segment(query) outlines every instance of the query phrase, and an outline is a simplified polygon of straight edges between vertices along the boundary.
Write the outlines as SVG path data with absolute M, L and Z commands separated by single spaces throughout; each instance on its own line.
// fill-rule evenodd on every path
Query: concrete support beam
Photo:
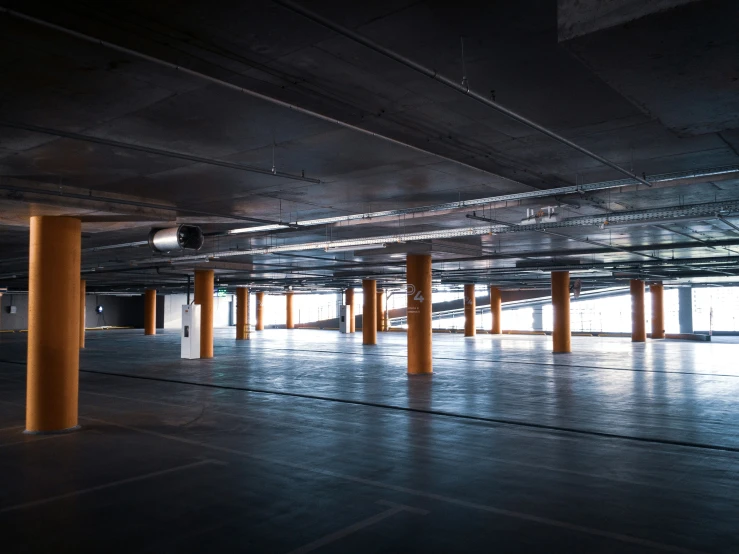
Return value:
M 248 317 L 249 305 L 249 289 L 245 287 L 239 287 L 236 291 L 236 299 L 237 303 L 236 310 L 236 340 L 248 340 L 249 336 L 248 325 L 249 321 Z
M 156 290 L 152 289 L 145 290 L 144 307 L 145 314 L 144 315 L 144 327 L 145 335 L 156 335 Z
M 194 303 L 201 305 L 201 331 L 200 358 L 213 358 L 214 354 L 213 341 L 213 316 L 214 274 L 214 270 L 195 270 L 195 292 Z
M 692 287 L 682 287 L 678 289 L 679 315 L 679 325 L 681 334 L 689 334 L 694 332 L 693 323 L 693 291 Z
M 464 284 L 464 319 L 465 323 L 464 328 L 464 337 L 474 337 L 476 333 L 475 315 L 476 309 L 475 284 Z
M 490 286 L 490 304 L 492 321 L 491 334 L 501 334 L 502 330 L 502 304 L 501 291 L 496 287 Z
M 56 432 L 73 430 L 78 426 L 80 295 L 81 225 L 80 219 L 52 216 L 31 216 L 30 221 L 29 266 L 29 307 L 26 418 L 26 433 Z
M 363 345 L 377 345 L 377 327 L 376 323 L 377 319 L 377 301 L 376 280 L 363 280 L 363 308 L 362 323 Z
M 652 315 L 651 320 L 651 339 L 665 339 L 664 310 L 663 294 L 664 290 L 662 283 L 650 283 L 651 311 Z
M 294 294 L 291 290 L 285 294 L 286 300 L 286 329 L 294 329 L 294 315 L 293 300 Z
M 571 353 L 570 309 L 570 295 L 569 290 L 570 276 L 568 271 L 553 271 L 551 274 L 551 283 L 553 314 L 553 353 Z
M 385 331 L 384 324 L 386 307 L 385 296 L 385 290 L 378 290 L 376 294 L 376 313 L 377 331 L 380 332 Z
M 347 316 L 349 320 L 348 333 L 355 333 L 355 322 L 354 299 L 354 288 L 350 288 L 345 291 L 346 304 L 347 308 Z
M 407 316 L 408 330 L 407 335 L 408 357 L 408 373 L 413 375 L 418 374 L 429 374 L 433 373 L 432 354 L 432 285 L 431 255 L 407 254 Z
M 255 330 L 260 331 L 264 330 L 264 300 L 265 292 L 257 292 L 255 296 L 256 300 L 256 323 Z
M 645 286 L 644 281 L 633 279 L 630 282 L 630 289 L 632 308 L 632 342 L 646 342 L 645 302 Z

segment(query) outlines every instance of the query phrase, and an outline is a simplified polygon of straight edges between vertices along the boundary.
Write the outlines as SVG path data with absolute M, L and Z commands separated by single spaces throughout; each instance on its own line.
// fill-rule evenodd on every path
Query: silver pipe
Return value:
M 637 181 L 630 179 L 617 180 L 561 187 L 550 189 L 494 196 L 427 206 L 353 214 L 293 222 L 292 226 L 301 227 L 316 226 L 355 221 L 361 221 L 370 223 L 377 219 L 382 218 L 429 214 L 451 211 L 508 202 L 544 198 L 570 194 L 581 194 L 636 185 Z M 732 165 L 698 170 L 659 174 L 647 177 L 648 181 L 655 184 L 688 179 L 702 178 L 739 173 L 739 165 Z M 235 234 L 245 232 L 265 232 L 278 229 L 274 226 L 256 226 L 230 230 L 228 234 Z
M 198 255 L 173 258 L 171 262 L 178 262 L 237 256 L 324 249 L 331 247 L 344 247 L 426 240 L 516 232 L 533 232 L 557 228 L 610 225 L 622 222 L 663 223 L 669 220 L 703 217 L 714 219 L 719 212 L 739 212 L 739 200 L 731 201 L 623 212 L 617 212 L 599 216 L 585 216 L 566 219 L 558 222 L 520 225 L 500 224 L 422 232 L 316 242 L 287 244 L 237 251 L 229 250 Z M 154 260 L 141 260 L 138 264 L 159 263 Z
M 150 62 L 209 82 L 288 109 L 307 115 L 398 145 L 481 172 L 486 173 L 513 183 L 531 188 L 530 186 L 512 179 L 435 152 L 418 147 L 401 141 L 319 113 L 229 82 L 143 53 L 132 49 L 115 44 L 23 13 L 0 6 L 0 12 L 74 37 L 95 44 L 145 60 Z
M 731 222 L 722 215 L 721 214 L 717 214 L 717 218 L 724 223 L 733 229 L 739 232 L 739 226 L 736 225 Z
M 470 90 L 468 86 L 460 84 L 448 78 L 441 75 L 435 70 L 428 68 L 377 43 L 364 36 L 338 24 L 290 0 L 274 0 L 277 4 L 297 13 L 377 52 L 435 80 L 454 90 L 463 94 L 507 116 L 512 119 L 588 156 L 593 159 L 647 186 L 652 187 L 650 183 L 615 163 L 589 150 L 513 111 L 490 99 Z

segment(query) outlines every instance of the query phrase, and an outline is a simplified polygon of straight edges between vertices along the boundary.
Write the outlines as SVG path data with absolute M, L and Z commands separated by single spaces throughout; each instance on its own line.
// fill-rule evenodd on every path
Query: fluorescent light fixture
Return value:
M 371 250 L 385 248 L 386 244 L 370 244 L 349 246 L 345 246 L 333 247 L 329 246 L 325 248 L 325 252 L 339 252 L 350 251 Z
M 287 224 L 271 224 L 269 225 L 257 226 L 234 229 L 228 231 L 228 235 L 246 233 L 263 232 L 281 229 L 287 228 L 291 227 Z

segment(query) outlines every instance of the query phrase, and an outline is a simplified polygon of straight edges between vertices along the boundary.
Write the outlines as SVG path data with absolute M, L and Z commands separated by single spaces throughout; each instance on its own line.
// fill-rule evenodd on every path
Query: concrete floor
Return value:
M 487 552 L 506 553 L 739 552 L 739 369 L 736 365 L 739 343 L 657 342 L 632 346 L 628 339 L 574 337 L 572 355 L 551 355 L 549 337 L 434 335 L 435 375 L 410 378 L 405 374 L 405 334 L 380 333 L 378 347 L 362 347 L 360 334 L 349 336 L 327 331 L 265 331 L 237 344 L 231 330 L 216 330 L 215 360 L 180 361 L 177 333 L 145 337 L 142 331 L 89 332 L 81 361 L 80 432 L 64 435 L 24 436 L 25 335 L 0 335 L 0 523 L 4 552 L 342 552 Z

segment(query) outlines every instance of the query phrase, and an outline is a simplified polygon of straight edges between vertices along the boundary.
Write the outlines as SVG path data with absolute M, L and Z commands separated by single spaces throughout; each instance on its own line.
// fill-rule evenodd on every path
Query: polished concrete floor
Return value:
M 330 331 L 264 331 L 238 344 L 226 329 L 216 331 L 214 360 L 180 360 L 177 333 L 144 337 L 141 331 L 90 331 L 81 360 L 80 431 L 68 435 L 24 436 L 25 334 L 0 334 L 0 522 L 2 552 L 441 552 L 551 553 L 739 552 L 739 344 L 731 340 L 715 343 L 657 341 L 634 345 L 628 339 L 574 337 L 572 355 L 551 355 L 549 337 L 434 335 L 435 375 L 409 378 L 405 372 L 405 334 L 380 333 L 378 346 L 362 347 L 360 334 L 346 336 Z

